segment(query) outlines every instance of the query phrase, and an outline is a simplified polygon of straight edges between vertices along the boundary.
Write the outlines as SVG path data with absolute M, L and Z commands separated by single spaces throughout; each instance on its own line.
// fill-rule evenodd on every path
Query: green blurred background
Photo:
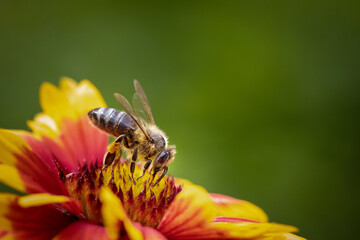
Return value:
M 111 93 L 117 91 L 130 98 L 134 92 L 132 81 L 137 78 L 146 90 L 158 124 L 170 137 L 171 144 L 176 144 L 178 151 L 176 159 L 170 167 L 170 174 L 188 179 L 205 187 L 208 191 L 221 193 L 248 200 L 261 206 L 269 215 L 271 221 L 295 225 L 301 229 L 299 235 L 313 239 L 354 239 L 359 222 L 359 107 L 360 20 L 359 1 L 319 2 L 307 1 L 175 1 L 151 2 L 93 1 L 0 1 L 0 87 L 1 127 L 26 129 L 25 121 L 39 112 L 38 90 L 41 83 L 47 81 L 57 84 L 60 76 L 68 76 L 78 80 L 87 78 L 97 86 L 110 106 L 119 107 Z

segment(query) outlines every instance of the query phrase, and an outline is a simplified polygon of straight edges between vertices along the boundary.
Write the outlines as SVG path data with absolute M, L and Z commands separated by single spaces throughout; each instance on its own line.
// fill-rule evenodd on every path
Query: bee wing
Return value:
M 150 120 L 144 109 L 144 106 L 138 94 L 136 92 L 133 96 L 133 98 L 132 105 L 135 111 L 140 118 L 141 122 L 142 120 L 143 125 L 145 125 L 150 122 Z
M 122 95 L 118 93 L 114 93 L 114 95 L 117 100 L 128 114 L 130 115 L 139 127 L 147 138 L 150 139 L 146 132 L 145 131 L 142 124 L 140 119 L 136 112 L 135 111 L 126 98 Z
M 144 109 L 147 115 L 149 120 L 150 120 L 150 123 L 155 124 L 155 123 L 151 109 L 149 102 L 143 89 L 139 82 L 136 80 L 134 80 L 134 84 L 136 92 L 136 93 L 140 99 Z

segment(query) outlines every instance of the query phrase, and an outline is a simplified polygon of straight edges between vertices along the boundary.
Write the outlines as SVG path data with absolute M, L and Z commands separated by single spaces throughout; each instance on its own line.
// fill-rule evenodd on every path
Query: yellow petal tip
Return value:
M 28 207 L 32 207 L 44 205 L 52 203 L 61 203 L 66 202 L 70 200 L 68 197 L 64 196 L 51 195 L 49 194 L 44 193 L 40 193 L 38 194 L 33 194 L 21 197 L 20 197 L 18 201 L 19 205 L 25 208 Z

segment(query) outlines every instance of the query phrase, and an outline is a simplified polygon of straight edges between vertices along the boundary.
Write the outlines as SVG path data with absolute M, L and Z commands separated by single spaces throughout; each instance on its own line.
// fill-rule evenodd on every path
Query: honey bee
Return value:
M 88 115 L 93 124 L 100 129 L 117 138 L 112 144 L 116 150 L 108 150 L 104 157 L 104 164 L 106 168 L 112 164 L 115 160 L 119 160 L 123 150 L 131 157 L 130 171 L 133 176 L 137 159 L 144 163 L 143 168 L 143 173 L 137 180 L 143 176 L 149 168 L 153 180 L 159 171 L 163 171 L 161 175 L 156 182 L 154 186 L 164 177 L 168 170 L 169 163 L 173 161 L 176 151 L 174 145 L 168 146 L 168 138 L 165 133 L 156 126 L 150 105 L 144 91 L 139 82 L 135 79 L 134 84 L 136 92 L 134 98 L 140 105 L 140 111 L 146 113 L 145 117 L 141 118 L 123 95 L 116 93 L 114 95 L 123 108 L 125 112 L 110 108 L 99 108 L 91 110 Z

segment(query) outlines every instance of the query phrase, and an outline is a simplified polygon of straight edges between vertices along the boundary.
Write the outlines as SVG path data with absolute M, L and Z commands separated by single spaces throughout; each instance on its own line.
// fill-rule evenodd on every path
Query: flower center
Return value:
M 174 178 L 165 176 L 156 186 L 152 186 L 157 180 L 152 178 L 151 174 L 147 173 L 137 181 L 132 179 L 128 162 L 126 161 L 118 161 L 103 171 L 103 166 L 92 165 L 90 166 L 86 165 L 80 168 L 78 172 L 71 173 L 66 175 L 65 185 L 69 193 L 71 198 L 78 200 L 81 203 L 82 211 L 89 220 L 102 224 L 101 208 L 102 204 L 100 200 L 100 188 L 107 185 L 121 201 L 125 211 L 132 220 L 141 223 L 143 226 L 156 227 L 162 218 L 166 210 L 177 194 L 181 191 L 182 187 L 175 185 Z M 141 165 L 136 165 L 134 175 L 134 179 L 142 173 Z

